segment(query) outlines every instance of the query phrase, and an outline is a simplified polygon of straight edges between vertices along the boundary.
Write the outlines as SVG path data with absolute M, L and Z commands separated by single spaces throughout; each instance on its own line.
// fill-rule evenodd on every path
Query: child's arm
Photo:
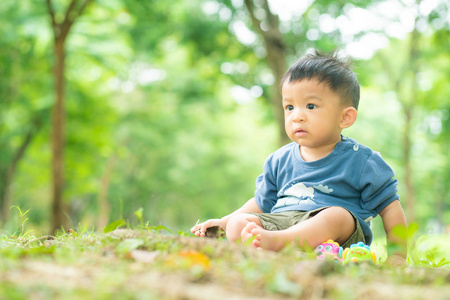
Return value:
M 225 230 L 228 222 L 231 217 L 237 214 L 244 213 L 262 213 L 262 211 L 259 207 L 254 198 L 249 199 L 242 207 L 230 214 L 225 216 L 220 219 L 211 219 L 204 222 L 200 224 L 196 224 L 195 226 L 191 228 L 191 232 L 195 234 L 196 236 L 200 236 L 204 237 L 207 229 L 214 226 L 219 226 Z
M 406 258 L 406 251 L 407 241 L 404 239 L 395 235 L 392 231 L 394 227 L 399 226 L 403 226 L 406 230 L 407 224 L 406 217 L 404 212 L 399 201 L 395 200 L 383 209 L 380 213 L 383 223 L 387 238 L 388 251 L 390 249 L 389 245 L 399 246 L 393 248 L 398 248 L 399 251 L 392 253 L 388 253 L 388 256 L 394 255 L 399 256 Z

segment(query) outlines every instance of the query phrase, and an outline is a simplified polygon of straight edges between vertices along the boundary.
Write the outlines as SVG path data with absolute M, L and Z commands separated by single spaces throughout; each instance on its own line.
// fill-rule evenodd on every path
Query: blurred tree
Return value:
M 13 189 L 16 172 L 32 141 L 45 124 L 45 120 L 49 110 L 49 105 L 45 95 L 45 88 L 49 85 L 42 73 L 46 71 L 45 58 L 41 50 L 34 31 L 27 26 L 40 26 L 35 21 L 36 13 L 35 8 L 25 4 L 22 11 L 29 14 L 25 19 L 12 1 L 1 4 L 0 11 L 0 26 L 5 33 L 0 40 L 0 60 L 2 64 L 0 71 L 0 77 L 4 79 L 0 81 L 0 225 L 6 226 L 9 216 L 10 208 L 13 201 Z
M 286 70 L 286 46 L 281 32 L 280 31 L 280 21 L 278 16 L 272 12 L 269 6 L 268 0 L 258 1 L 256 6 L 254 0 L 245 0 L 245 5 L 250 16 L 253 26 L 260 35 L 262 36 L 267 54 L 266 58 L 269 66 L 272 71 L 274 77 L 274 81 L 269 96 L 270 102 L 275 115 L 279 130 L 279 145 L 284 145 L 291 142 L 285 133 L 284 124 L 284 110 L 281 104 L 281 98 L 280 94 L 281 80 Z M 264 17 L 258 17 L 257 9 L 262 9 Z
M 53 192 L 52 215 L 52 223 L 51 232 L 54 232 L 62 227 L 68 228 L 68 221 L 64 214 L 63 200 L 64 180 L 64 174 L 63 157 L 64 147 L 65 111 L 64 107 L 65 95 L 65 48 L 66 40 L 73 24 L 82 13 L 91 0 L 82 1 L 80 5 L 77 0 L 72 0 L 65 11 L 63 18 L 60 18 L 59 13 L 55 11 L 51 0 L 46 0 L 47 7 L 51 22 L 51 26 L 53 30 L 54 42 L 54 84 L 55 102 L 52 114 L 52 144 L 53 158 L 52 162 L 53 176 Z
M 245 87 L 258 70 L 238 71 L 237 66 L 244 68 L 251 63 L 254 56 L 251 49 L 239 43 L 234 36 L 229 35 L 227 19 L 221 20 L 202 12 L 201 2 L 178 1 L 149 3 L 127 0 L 127 11 L 135 25 L 129 28 L 136 57 L 130 62 L 134 67 L 127 73 L 117 74 L 118 86 L 134 88 L 118 90 L 115 96 L 117 102 L 122 104 L 120 124 L 116 132 L 117 147 L 119 151 L 109 192 L 113 216 L 133 217 L 133 212 L 141 205 L 144 209 L 145 216 L 154 222 L 160 222 L 168 226 L 187 226 L 196 221 L 192 218 L 222 214 L 234 208 L 251 195 L 256 174 L 254 158 L 264 159 L 259 155 L 238 155 L 247 142 L 253 140 L 253 136 L 236 136 L 236 131 L 244 132 L 239 124 L 256 117 L 253 115 L 243 116 L 238 122 L 233 116 L 242 108 L 231 96 L 230 90 L 235 83 Z M 232 67 L 233 71 L 227 71 L 226 67 Z
M 417 80 L 419 52 L 419 33 L 415 28 L 410 36 L 409 46 L 402 51 L 405 58 L 401 60 L 401 65 L 396 64 L 392 64 L 392 57 L 385 57 L 384 52 L 380 52 L 380 57 L 383 61 L 383 66 L 386 73 L 389 77 L 388 81 L 392 86 L 393 91 L 397 94 L 398 99 L 402 106 L 402 111 L 404 115 L 403 142 L 401 146 L 403 150 L 403 158 L 404 180 L 406 196 L 405 198 L 407 215 L 410 221 L 416 220 L 415 213 L 415 194 L 413 180 L 413 172 L 411 159 L 412 139 L 411 133 L 413 125 L 414 110 L 418 103 L 418 94 L 416 84 Z
M 428 132 L 434 137 L 438 134 L 435 141 L 439 149 L 441 154 L 438 158 L 437 167 L 429 173 L 430 181 L 436 184 L 436 188 L 431 190 L 431 194 L 423 197 L 425 199 L 432 196 L 434 189 L 436 202 L 435 211 L 436 218 L 439 222 L 447 226 L 447 233 L 450 219 L 450 155 L 449 151 L 450 147 L 450 100 L 448 96 L 450 93 L 450 86 L 448 83 L 450 80 L 450 74 L 448 71 L 450 68 L 450 54 L 444 49 L 450 49 L 450 27 L 447 22 L 447 26 L 436 30 L 429 45 L 430 47 L 427 52 L 427 56 L 430 62 L 427 72 L 434 69 L 433 84 L 424 88 L 427 92 L 423 105 L 427 107 L 428 99 L 432 99 L 436 103 L 434 119 L 430 123 Z M 437 18 L 436 14 L 445 15 L 443 10 L 436 10 L 433 17 Z
M 448 96 L 450 89 L 448 82 L 450 78 L 450 54 L 443 49 L 450 49 L 450 25 L 434 28 L 437 25 L 444 23 L 447 6 L 439 7 L 427 17 L 427 31 L 422 31 L 420 43 L 420 55 L 416 86 L 416 91 L 418 95 L 418 104 L 415 109 L 417 124 L 412 134 L 417 141 L 417 131 L 421 133 L 426 137 L 414 143 L 412 153 L 417 157 L 413 163 L 415 170 L 416 177 L 421 176 L 415 179 L 417 205 L 416 210 L 417 219 L 421 221 L 426 220 L 433 222 L 443 230 L 442 226 L 449 225 L 450 209 L 450 191 L 449 187 L 450 177 L 450 156 L 448 151 L 450 138 L 449 131 L 450 103 Z M 423 150 L 416 154 L 418 148 Z M 433 28 L 432 34 L 428 30 Z
M 445 24 L 445 14 L 437 13 L 441 10 L 445 11 L 445 3 L 440 3 L 431 12 L 423 13 L 421 6 L 421 0 L 404 6 L 405 11 L 414 17 L 412 26 L 412 30 L 404 40 L 391 40 L 391 47 L 378 53 L 373 60 L 380 59 L 384 72 L 387 76 L 384 84 L 395 93 L 398 100 L 401 105 L 404 121 L 402 132 L 402 157 L 403 177 L 405 192 L 406 212 L 410 221 L 417 221 L 417 196 L 419 191 L 415 190 L 422 185 L 415 179 L 417 170 L 420 168 L 413 162 L 414 156 L 413 150 L 416 145 L 422 142 L 417 133 L 417 126 L 424 121 L 422 115 L 428 116 L 434 113 L 436 106 L 435 98 L 440 98 L 438 90 L 433 88 L 434 95 L 430 96 L 431 92 L 426 85 L 432 86 L 434 81 L 433 74 L 425 79 L 426 74 L 437 73 L 435 68 L 430 67 L 442 51 L 442 45 L 429 46 L 434 44 L 430 41 L 428 30 L 437 24 Z M 445 78 L 444 72 L 437 78 Z M 440 63 L 445 63 L 445 54 Z M 445 101 L 440 104 L 448 103 Z

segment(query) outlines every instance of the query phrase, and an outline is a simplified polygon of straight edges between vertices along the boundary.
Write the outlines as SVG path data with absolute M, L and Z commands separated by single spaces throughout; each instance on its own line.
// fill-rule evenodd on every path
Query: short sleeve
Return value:
M 394 178 L 395 174 L 391 167 L 384 161 L 379 153 L 373 151 L 373 154 L 369 157 L 361 175 L 360 182 L 362 202 L 362 208 L 368 210 L 372 210 L 379 213 L 388 205 L 395 200 L 399 199 L 397 186 L 399 182 Z
M 276 183 L 276 172 L 273 159 L 273 154 L 271 154 L 266 160 L 264 165 L 263 172 L 256 180 L 256 185 L 255 198 L 256 202 L 260 208 L 264 213 L 270 213 L 273 207 L 277 201 L 277 195 L 278 191 Z

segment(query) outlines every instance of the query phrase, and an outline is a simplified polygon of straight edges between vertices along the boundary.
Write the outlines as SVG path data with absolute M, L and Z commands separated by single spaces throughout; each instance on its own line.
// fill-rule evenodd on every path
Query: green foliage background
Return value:
M 242 20 L 251 28 L 245 8 L 229 1 L 180 1 L 96 0 L 74 26 L 67 42 L 66 105 L 65 194 L 66 212 L 74 226 L 81 223 L 89 227 L 97 226 L 99 192 L 102 179 L 109 176 L 108 199 L 111 209 L 109 221 L 124 219 L 137 223 L 134 212 L 142 207 L 145 218 L 152 224 L 185 231 L 199 219 L 219 217 L 237 208 L 254 194 L 254 183 L 268 154 L 278 148 L 277 126 L 269 104 L 270 71 L 265 60 L 262 41 L 258 38 L 251 44 L 241 43 L 232 29 L 234 20 Z M 412 157 L 417 219 L 422 226 L 443 230 L 450 220 L 450 158 L 448 154 L 450 133 L 449 71 L 450 66 L 448 10 L 443 2 L 421 19 L 424 23 L 417 80 L 397 91 L 394 79 L 410 78 L 405 68 L 409 35 L 399 39 L 388 36 L 389 44 L 368 59 L 354 60 L 362 87 L 362 96 L 357 124 L 343 133 L 380 152 L 396 171 L 400 184 L 400 196 L 404 197 L 402 137 L 405 117 L 401 104 L 417 94 L 418 102 L 414 105 Z M 50 23 L 43 1 L 22 0 L 19 8 L 15 0 L 5 0 L 0 6 L 0 63 L 0 188 L 4 189 L 7 170 L 27 134 L 31 133 L 32 140 L 18 164 L 11 188 L 11 204 L 29 211 L 27 227 L 44 234 L 49 228 L 51 198 L 50 133 L 53 83 L 51 75 L 53 62 Z M 336 18 L 355 6 L 369 8 L 377 3 L 368 1 L 339 2 L 315 1 L 303 18 L 284 21 L 283 33 L 289 49 L 288 64 L 314 46 L 326 51 L 345 47 L 346 40 L 336 31 L 313 40 L 307 38 L 307 30 L 318 28 L 320 16 L 324 14 Z M 17 232 L 18 222 L 13 214 L 0 231 L 7 233 Z M 237 85 L 252 95 L 237 100 L 232 97 Z M 218 9 L 213 13 L 205 13 L 206 4 Z M 56 1 L 62 8 L 68 1 Z

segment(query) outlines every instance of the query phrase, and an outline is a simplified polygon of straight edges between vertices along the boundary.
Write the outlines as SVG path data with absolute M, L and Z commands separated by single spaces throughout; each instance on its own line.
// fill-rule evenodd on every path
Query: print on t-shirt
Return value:
M 286 206 L 299 205 L 300 203 L 305 204 L 310 204 L 314 205 L 316 204 L 314 200 L 314 195 L 315 189 L 323 193 L 331 194 L 334 190 L 328 187 L 329 186 L 317 185 L 312 187 L 308 187 L 301 182 L 294 182 L 287 185 L 281 190 L 280 197 L 276 204 L 274 208 L 277 208 Z

